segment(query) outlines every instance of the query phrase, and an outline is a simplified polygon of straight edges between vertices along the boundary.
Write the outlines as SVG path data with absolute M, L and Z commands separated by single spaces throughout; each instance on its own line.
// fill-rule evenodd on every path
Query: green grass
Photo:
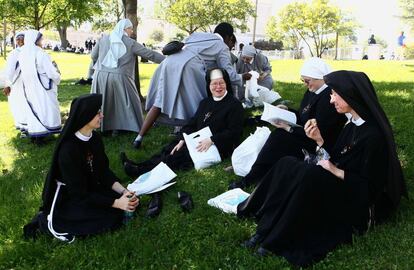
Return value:
M 76 241 L 69 245 L 47 237 L 42 237 L 35 242 L 22 240 L 22 226 L 31 218 L 38 208 L 44 179 L 49 166 L 54 143 L 50 142 L 47 146 L 39 148 L 30 144 L 27 139 L 20 139 L 14 129 L 6 98 L 1 95 L 0 103 L 0 269 L 291 269 L 290 265 L 281 257 L 257 258 L 248 250 L 239 247 L 239 243 L 255 231 L 255 223 L 250 220 L 240 220 L 232 215 L 225 214 L 207 205 L 207 200 L 225 191 L 228 183 L 236 177 L 222 170 L 231 163 L 227 159 L 220 165 L 201 171 L 178 172 L 178 183 L 164 193 L 164 207 L 160 216 L 153 220 L 144 218 L 148 197 L 143 197 L 137 218 L 129 225 L 116 232 Z M 315 265 L 313 269 L 414 269 L 414 208 L 411 202 L 404 199 L 398 212 L 387 224 L 377 226 L 364 236 L 356 237 L 353 245 L 346 245 L 329 254 L 325 260 Z M 400 156 L 411 197 L 413 197 L 414 115 L 414 61 L 399 62 L 381 61 L 340 61 L 329 63 L 336 69 L 347 69 L 365 71 L 374 82 L 380 100 L 393 126 Z M 159 127 L 151 131 L 141 150 L 135 151 L 130 147 L 134 134 L 123 135 L 116 138 L 104 138 L 111 167 L 124 183 L 132 181 L 124 174 L 118 157 L 119 151 L 124 150 L 134 159 L 143 160 L 159 150 L 169 139 L 169 128 Z M 62 72 L 63 80 L 59 90 L 59 98 L 62 112 L 67 112 L 72 98 L 89 91 L 89 87 L 73 86 L 73 82 L 86 74 L 89 61 L 88 56 L 60 53 L 51 55 L 56 60 Z M 303 91 L 299 78 L 299 71 L 303 61 L 273 61 L 273 75 L 276 81 L 276 88 L 284 98 L 294 100 L 294 106 L 298 107 Z M 175 194 L 182 189 L 191 193 L 195 202 L 195 210 L 189 214 L 182 213 Z M 151 64 L 140 65 L 142 89 L 146 91 L 151 76 L 156 66 Z M 0 60 L 0 67 L 4 67 L 4 61 Z

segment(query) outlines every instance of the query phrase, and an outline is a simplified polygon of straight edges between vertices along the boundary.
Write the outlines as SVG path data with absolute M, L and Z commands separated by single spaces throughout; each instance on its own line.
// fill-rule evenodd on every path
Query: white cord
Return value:
M 56 238 L 60 240 L 65 242 L 72 243 L 75 239 L 74 235 L 72 238 L 73 239 L 66 237 L 70 234 L 66 233 L 59 233 L 54 230 L 53 225 L 52 219 L 55 205 L 58 195 L 60 188 L 63 184 L 63 187 L 65 184 L 59 181 L 57 181 L 57 188 L 54 197 L 51 209 L 49 215 L 47 216 L 48 224 L 48 228 L 52 235 Z

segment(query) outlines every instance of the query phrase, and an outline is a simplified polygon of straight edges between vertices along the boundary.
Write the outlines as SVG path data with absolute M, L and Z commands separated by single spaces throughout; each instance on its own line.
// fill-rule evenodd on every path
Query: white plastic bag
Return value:
M 128 190 L 135 192 L 136 195 L 149 194 L 156 190 L 163 190 L 159 187 L 165 186 L 164 185 L 168 187 L 166 184 L 176 177 L 176 175 L 164 162 L 160 162 L 157 166 L 150 171 L 140 176 L 132 183 L 127 186 Z
M 250 194 L 244 191 L 239 188 L 236 188 L 228 191 L 214 198 L 208 200 L 208 205 L 221 209 L 223 212 L 237 214 L 237 208 L 238 204 L 239 204 L 245 200 L 250 196 Z
M 258 155 L 269 136 L 272 132 L 266 127 L 257 127 L 255 132 L 243 141 L 234 151 L 231 158 L 234 171 L 236 175 L 242 176 L 246 176 L 250 171 L 252 166 L 256 160 Z
M 257 82 L 259 77 L 259 73 L 255 71 L 251 71 L 249 72 L 252 76 L 250 80 L 246 81 L 245 98 L 247 100 L 251 100 L 253 104 L 256 107 L 262 107 L 264 102 L 268 103 L 272 103 L 281 98 L 281 97 L 278 93 L 263 86 L 260 86 Z
M 218 150 L 215 145 L 211 145 L 207 151 L 203 152 L 199 152 L 196 148 L 198 146 L 199 142 L 207 138 L 210 138 L 212 135 L 211 131 L 209 127 L 206 127 L 202 129 L 189 135 L 184 133 L 183 136 L 188 150 L 194 164 L 195 169 L 198 170 L 205 168 L 217 163 L 221 163 L 221 158 Z
M 259 73 L 255 71 L 250 71 L 248 72 L 252 75 L 249 81 L 248 79 L 245 84 L 245 99 L 248 99 L 252 97 L 254 98 L 259 97 L 259 92 L 258 94 L 257 89 L 258 83 L 257 85 L 257 80 L 259 77 Z

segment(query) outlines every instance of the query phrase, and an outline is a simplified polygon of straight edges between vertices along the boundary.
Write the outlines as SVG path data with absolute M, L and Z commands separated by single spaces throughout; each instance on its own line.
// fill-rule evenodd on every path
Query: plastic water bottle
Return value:
M 134 212 L 132 211 L 125 210 L 124 213 L 124 215 L 123 224 L 127 224 L 128 223 L 132 220 L 134 216 Z M 127 198 L 129 198 L 129 201 L 135 201 L 136 199 L 133 194 L 129 194 L 131 195 L 127 195 Z

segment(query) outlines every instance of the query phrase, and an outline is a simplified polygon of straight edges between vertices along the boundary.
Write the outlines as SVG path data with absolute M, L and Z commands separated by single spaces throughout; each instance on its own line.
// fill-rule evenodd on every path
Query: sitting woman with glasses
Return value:
M 125 153 L 121 153 L 121 159 L 126 173 L 132 177 L 136 177 L 151 170 L 161 162 L 165 163 L 172 169 L 188 169 L 193 167 L 193 163 L 188 150 L 183 139 L 182 133 L 190 134 L 208 126 L 213 134 L 210 138 L 204 139 L 197 147 L 198 151 L 207 151 L 214 144 L 217 148 L 222 158 L 230 157 L 234 149 L 239 143 L 243 129 L 244 111 L 240 102 L 232 95 L 231 84 L 228 73 L 223 69 L 214 69 L 207 72 L 206 78 L 207 92 L 209 96 L 201 101 L 196 112 L 187 125 L 182 128 L 181 133 L 176 139 L 162 149 L 161 153 L 153 156 L 149 160 L 137 163 L 130 160 L 126 157 Z M 154 196 L 147 212 L 147 216 L 153 216 L 158 214 L 160 209 L 160 199 L 158 194 Z
M 329 103 L 330 88 L 324 83 L 323 76 L 331 72 L 330 68 L 324 61 L 319 58 L 310 58 L 304 64 L 300 72 L 302 81 L 307 88 L 298 111 L 293 110 L 283 105 L 278 105 L 280 108 L 295 112 L 297 119 L 297 124 L 303 126 L 309 119 L 314 119 L 325 139 L 324 148 L 330 150 L 336 140 L 338 135 L 346 121 L 346 117 L 337 113 L 333 105 Z M 269 137 L 258 156 L 249 173 L 243 178 L 229 185 L 229 189 L 240 188 L 244 188 L 257 183 L 271 168 L 280 158 L 288 155 L 303 158 L 303 149 L 310 153 L 315 153 L 316 143 L 307 137 L 302 127 L 292 127 L 283 123 L 274 123 L 275 129 Z
M 85 236 L 92 235 L 118 228 L 122 223 L 125 210 L 133 212 L 138 204 L 138 198 L 119 183 L 117 178 L 111 170 L 101 137 L 94 129 L 100 128 L 103 115 L 100 111 L 102 103 L 102 94 L 90 94 L 74 99 L 72 102 L 69 117 L 58 140 L 53 157 L 51 167 L 46 179 L 43 191 L 43 205 L 38 215 L 24 229 L 25 236 L 29 238 L 35 236 L 37 230 L 50 234 L 63 241 L 73 241 L 75 236 Z

